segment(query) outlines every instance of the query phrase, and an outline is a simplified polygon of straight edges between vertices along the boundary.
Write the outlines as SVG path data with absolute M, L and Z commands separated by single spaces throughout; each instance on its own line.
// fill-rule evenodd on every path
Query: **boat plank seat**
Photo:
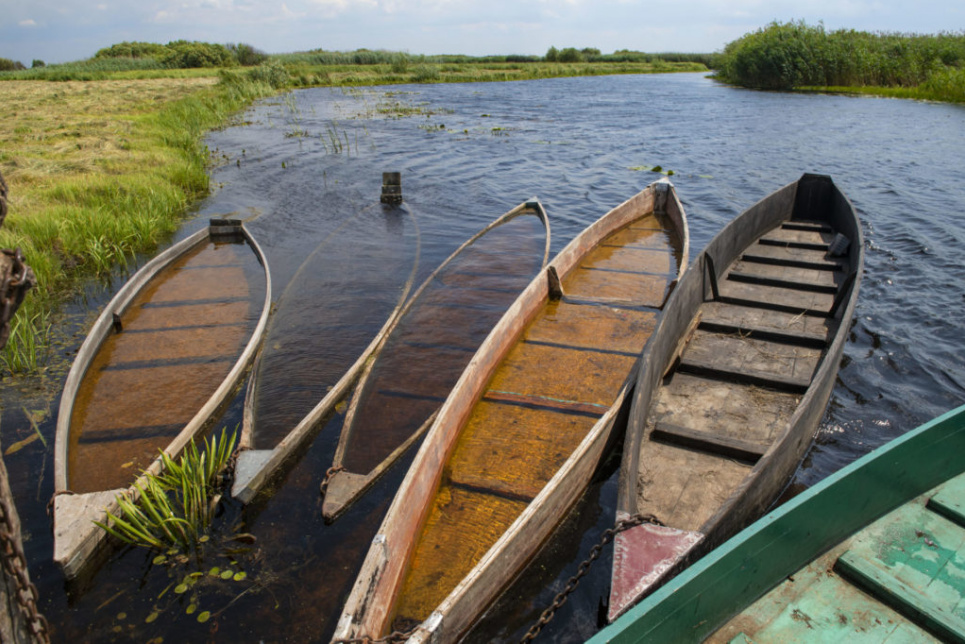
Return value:
M 648 454 L 654 457 L 641 461 L 638 477 L 640 494 L 638 498 L 639 513 L 652 514 L 664 523 L 680 530 L 698 531 L 726 499 L 734 487 L 740 483 L 752 469 L 752 465 L 742 461 L 659 441 L 649 441 Z
M 745 250 L 741 257 L 746 261 L 792 265 L 799 264 L 818 270 L 840 270 L 847 262 L 842 258 L 828 257 L 827 251 L 823 249 L 817 250 L 790 248 L 784 246 L 763 244 L 758 243 Z
M 830 225 L 823 221 L 793 219 L 782 223 L 781 228 L 785 230 L 810 231 L 814 232 L 833 233 L 833 230 Z
M 836 324 L 829 319 L 758 308 L 741 306 L 718 301 L 707 301 L 701 307 L 701 327 L 705 326 L 709 329 L 726 328 L 728 333 L 756 336 L 774 341 L 807 346 L 818 343 L 823 347 Z
M 778 420 L 796 407 L 799 395 L 747 386 L 730 381 L 711 380 L 684 373 L 675 373 L 668 386 L 662 387 L 655 401 L 654 421 L 688 428 L 738 440 L 767 445 L 775 438 L 774 431 Z
M 687 428 L 662 422 L 657 422 L 650 435 L 650 439 L 723 456 L 729 458 L 734 458 L 752 463 L 756 463 L 767 450 L 769 445 L 718 435 L 714 433 Z
M 937 492 L 928 500 L 927 507 L 931 510 L 940 514 L 949 520 L 965 528 L 965 477 L 959 477 L 951 480 L 939 488 Z
M 803 394 L 807 389 L 822 354 L 821 350 L 750 338 L 706 332 L 698 329 L 681 358 L 677 370 L 706 377 Z
M 749 263 L 739 260 L 732 265 L 725 279 L 749 283 L 833 294 L 837 292 L 838 285 L 844 278 L 843 273 L 790 266 L 782 266 L 770 264 L 759 264 Z
M 721 280 L 719 283 L 720 301 L 738 305 L 755 307 L 798 314 L 803 313 L 807 315 L 827 316 L 834 303 L 834 294 L 807 292 L 795 289 L 768 285 L 750 284 L 729 280 Z

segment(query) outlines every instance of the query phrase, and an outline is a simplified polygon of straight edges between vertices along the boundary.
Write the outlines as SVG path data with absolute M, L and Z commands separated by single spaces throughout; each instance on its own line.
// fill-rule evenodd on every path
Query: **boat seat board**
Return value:
M 836 326 L 834 322 L 826 318 L 799 315 L 786 312 L 768 310 L 762 308 L 741 306 L 718 301 L 707 301 L 701 307 L 701 324 L 737 327 L 741 329 L 741 335 L 752 335 L 761 330 L 762 335 L 770 333 L 775 335 L 797 337 L 809 343 L 819 341 L 823 347 Z
M 763 235 L 759 241 L 767 243 L 780 243 L 787 244 L 820 246 L 829 244 L 834 236 L 833 231 L 829 230 L 824 231 L 808 230 L 796 230 L 792 228 L 782 226 L 773 229 Z
M 660 422 L 704 432 L 712 432 L 721 437 L 761 444 L 769 444 L 776 438 L 775 434 L 782 418 L 786 418 L 796 408 L 799 397 L 793 394 L 739 385 L 732 382 L 710 380 L 683 373 L 675 373 L 670 383 L 659 390 L 656 395 L 652 414 L 653 422 Z
M 784 288 L 776 286 L 743 283 L 731 280 L 720 280 L 719 285 L 721 302 L 735 301 L 751 306 L 774 310 L 784 309 L 789 311 L 798 312 L 806 310 L 822 314 L 827 314 L 834 302 L 834 293 L 826 293 L 803 292 L 792 288 Z
M 713 333 L 698 329 L 682 356 L 680 370 L 716 377 L 794 391 L 801 393 L 806 390 L 823 353 L 821 349 L 814 349 L 736 335 Z
M 588 306 L 568 303 L 563 300 L 548 303 L 528 330 L 526 336 L 527 341 L 550 343 L 588 349 L 598 349 L 637 355 L 656 324 L 656 311 L 630 310 L 606 306 Z
M 843 258 L 828 257 L 826 249 L 815 250 L 795 248 L 790 248 L 778 245 L 757 243 L 745 250 L 742 257 L 745 261 L 756 263 L 769 263 L 793 265 L 802 264 L 806 267 L 811 267 L 817 270 L 841 270 L 846 262 Z
M 811 291 L 821 293 L 836 293 L 838 288 L 837 282 L 844 277 L 836 272 L 822 271 L 797 267 L 779 266 L 768 264 L 755 264 L 739 261 L 734 263 L 726 276 L 728 280 L 739 281 L 754 285 L 773 286 L 801 291 Z
M 953 479 L 939 487 L 935 494 L 930 497 L 927 504 L 928 508 L 965 529 L 965 477 L 960 476 Z
M 669 443 L 718 455 L 729 458 L 734 458 L 754 463 L 767 451 L 768 445 L 721 436 L 711 433 L 664 423 L 657 423 L 650 435 L 650 439 Z
M 732 459 L 663 443 L 653 441 L 647 444 L 646 458 L 641 459 L 638 475 L 637 513 L 652 514 L 663 523 L 679 530 L 699 531 L 706 521 L 711 517 L 751 470 L 751 465 Z

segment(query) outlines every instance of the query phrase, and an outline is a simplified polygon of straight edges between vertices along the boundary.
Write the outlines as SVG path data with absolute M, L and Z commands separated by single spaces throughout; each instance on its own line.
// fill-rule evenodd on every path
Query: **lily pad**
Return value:
M 187 583 L 182 583 L 176 586 L 174 590 L 175 594 L 182 594 L 187 591 L 189 587 Z
M 245 571 L 240 571 L 235 574 L 234 573 L 233 580 L 236 581 L 241 581 L 245 579 L 247 575 Z
M 221 579 L 226 580 L 230 579 L 234 576 L 234 572 L 230 570 L 223 570 L 220 575 Z
M 211 615 L 210 611 L 203 611 L 198 615 L 197 620 L 200 623 L 205 623 L 210 619 Z
M 163 554 L 156 556 L 152 561 L 153 565 L 158 565 L 162 564 L 167 561 L 167 556 Z

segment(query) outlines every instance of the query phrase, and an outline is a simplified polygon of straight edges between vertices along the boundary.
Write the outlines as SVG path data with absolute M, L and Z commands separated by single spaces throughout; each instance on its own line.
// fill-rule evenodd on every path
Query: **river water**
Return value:
M 866 246 L 865 275 L 855 318 L 836 385 L 815 444 L 795 476 L 788 494 L 818 481 L 864 453 L 965 401 L 965 338 L 961 323 L 965 299 L 965 238 L 964 107 L 877 98 L 756 92 L 722 86 L 700 74 L 621 76 L 484 84 L 402 86 L 354 90 L 308 89 L 263 102 L 246 112 L 235 126 L 211 134 L 207 142 L 220 166 L 212 171 L 212 194 L 177 236 L 189 235 L 213 215 L 233 212 L 252 219 L 249 227 L 268 255 L 275 293 L 282 293 L 307 256 L 346 219 L 378 202 L 382 171 L 401 171 L 406 204 L 419 225 L 419 283 L 443 258 L 493 218 L 536 195 L 552 220 L 552 251 L 558 251 L 585 226 L 659 176 L 651 167 L 668 170 L 688 214 L 694 255 L 730 219 L 757 200 L 808 172 L 829 174 L 855 204 L 862 222 Z M 204 559 L 179 565 L 153 564 L 154 552 L 122 550 L 86 584 L 68 586 L 51 560 L 52 542 L 45 507 L 51 493 L 56 402 L 42 403 L 44 393 L 59 396 L 60 376 L 50 375 L 45 383 L 18 383 L 3 390 L 2 444 L 6 447 L 35 433 L 31 419 L 44 437 L 5 458 L 24 526 L 27 556 L 57 641 L 327 641 L 369 543 L 404 471 L 406 459 L 331 526 L 321 521 L 318 483 L 331 461 L 342 418 L 336 413 L 286 474 L 248 508 L 225 501 Z M 545 549 L 469 636 L 470 641 L 518 640 L 612 522 L 618 454 L 613 454 L 594 484 Z M 581 641 L 598 629 L 597 614 L 608 587 L 609 551 L 540 637 L 546 641 Z M 64 324 L 79 330 L 122 283 L 125 272 L 106 282 L 93 282 L 68 312 Z M 240 395 L 221 422 L 232 427 L 241 417 Z M 246 574 L 238 581 L 206 574 L 215 566 Z M 175 590 L 192 570 L 205 572 L 186 593 Z M 82 338 L 78 332 L 57 350 L 71 356 Z

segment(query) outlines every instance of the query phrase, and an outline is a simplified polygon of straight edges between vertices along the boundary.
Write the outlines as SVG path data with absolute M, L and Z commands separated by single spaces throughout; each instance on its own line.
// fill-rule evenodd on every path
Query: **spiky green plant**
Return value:
M 135 485 L 137 489 L 136 502 L 124 494 L 117 496 L 120 514 L 107 522 L 94 521 L 97 525 L 125 543 L 150 548 L 188 550 L 198 546 L 211 522 L 213 509 L 212 498 L 219 488 L 219 476 L 233 453 L 237 438 L 237 429 L 227 437 L 227 428 L 223 428 L 219 436 L 212 436 L 204 442 L 204 447 L 200 451 L 193 440 L 178 459 L 173 459 L 162 451 L 163 471 L 159 476 L 146 471 Z

